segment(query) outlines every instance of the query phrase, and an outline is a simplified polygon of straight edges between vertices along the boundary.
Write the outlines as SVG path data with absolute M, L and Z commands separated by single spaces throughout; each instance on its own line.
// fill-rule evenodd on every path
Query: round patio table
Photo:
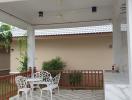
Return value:
M 33 91 L 34 88 L 39 88 L 40 89 L 39 85 L 47 85 L 47 87 L 50 83 L 51 85 L 51 82 L 46 82 L 44 81 L 40 78 L 27 78 L 27 83 L 28 81 Z M 37 86 L 34 86 L 35 85 Z
M 27 78 L 27 82 L 35 82 L 42 81 L 42 79 L 38 78 Z
M 39 82 L 43 80 L 39 78 L 27 78 L 27 82 L 28 82 L 32 90 L 34 90 L 34 88 L 39 88 L 40 90 L 39 84 L 36 84 L 36 82 Z M 35 85 L 36 85 L 36 86 L 35 87 Z

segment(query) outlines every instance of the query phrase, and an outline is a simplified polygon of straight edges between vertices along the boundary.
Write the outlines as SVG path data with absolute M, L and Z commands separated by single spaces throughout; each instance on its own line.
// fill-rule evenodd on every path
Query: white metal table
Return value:
M 34 88 L 39 88 L 40 89 L 39 85 L 47 85 L 47 87 L 50 83 L 51 85 L 51 82 L 46 82 L 44 81 L 40 78 L 27 78 L 27 83 L 28 81 L 33 91 Z M 34 86 L 35 85 L 37 86 Z
M 27 78 L 27 82 L 35 82 L 42 81 L 42 79 L 38 78 Z
M 39 88 L 40 90 L 39 84 L 36 84 L 36 82 L 39 82 L 43 80 L 39 78 L 27 78 L 27 82 L 29 83 L 32 90 L 33 92 L 34 88 Z M 35 85 L 36 85 L 36 86 L 35 87 Z

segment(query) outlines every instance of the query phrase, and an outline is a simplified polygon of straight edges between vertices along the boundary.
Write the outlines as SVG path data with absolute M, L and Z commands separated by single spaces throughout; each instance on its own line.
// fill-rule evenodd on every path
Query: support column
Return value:
M 35 61 L 35 33 L 33 28 L 31 27 L 33 26 L 29 26 L 27 30 L 28 39 L 27 37 L 28 41 L 27 39 L 28 43 L 28 50 L 27 48 L 28 52 L 27 50 L 28 58 L 28 68 L 31 68 L 32 70 L 32 75 L 34 73 Z
M 120 11 L 119 13 L 120 9 L 120 5 L 119 0 L 116 0 L 115 3 L 113 11 L 114 9 L 113 13 L 114 11 L 113 17 L 113 21 L 112 19 L 113 23 L 112 21 L 113 25 L 113 64 L 116 64 L 119 68 L 120 64 L 119 66 L 120 62 L 120 55 L 121 41 L 120 26 Z
M 129 79 L 131 91 L 132 93 L 132 0 L 127 0 L 127 20 L 128 30 L 127 34 L 128 38 L 127 36 L 128 40 L 128 58 L 129 72 Z M 132 100 L 132 98 L 130 99 Z
M 120 63 L 120 39 L 121 41 L 120 32 L 120 23 L 118 18 L 114 17 L 113 20 L 113 64 L 116 64 L 118 67 Z

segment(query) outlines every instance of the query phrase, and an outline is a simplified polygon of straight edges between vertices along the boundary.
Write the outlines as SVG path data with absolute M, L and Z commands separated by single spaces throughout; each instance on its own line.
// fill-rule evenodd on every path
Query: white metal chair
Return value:
M 52 100 L 52 91 L 57 88 L 58 88 L 58 94 L 59 92 L 59 84 L 58 86 L 60 78 L 60 73 L 58 74 L 52 79 L 52 83 L 48 85 L 47 86 L 47 87 L 41 89 L 41 94 L 40 98 L 42 98 L 42 95 L 43 91 L 49 91 L 51 95 L 51 100 Z
M 32 96 L 31 89 L 29 88 L 27 88 L 27 78 L 22 76 L 17 76 L 15 79 L 18 89 L 18 93 L 17 94 L 18 96 L 18 100 L 19 100 L 19 94 L 20 92 L 24 92 L 26 96 L 26 100 L 28 100 L 27 96 L 28 98 L 28 94 L 29 92 L 32 100 Z
M 34 88 L 39 88 L 40 90 L 40 86 L 38 85 L 49 85 L 51 82 L 52 78 L 50 73 L 46 71 L 39 71 L 41 72 L 37 72 L 34 74 L 34 78 L 40 78 L 41 80 L 42 81 L 33 82 L 32 84 L 32 88 L 31 86 L 32 90 Z
M 42 82 L 51 82 L 52 76 L 51 78 L 51 74 L 47 71 L 41 71 L 40 74 L 40 76 L 39 76 L 42 80 Z

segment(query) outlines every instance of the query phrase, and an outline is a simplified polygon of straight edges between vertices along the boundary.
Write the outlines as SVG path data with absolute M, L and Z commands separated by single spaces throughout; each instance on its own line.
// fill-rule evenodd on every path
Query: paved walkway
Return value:
M 72 90 L 74 91 L 70 90 L 60 90 L 60 94 L 57 93 L 57 91 L 54 95 L 53 93 L 53 100 L 104 100 L 104 91 L 102 90 L 93 90 L 95 91 L 89 90 Z M 40 92 L 38 91 L 34 91 L 33 94 L 33 100 L 40 100 Z M 41 100 L 50 100 L 50 95 L 48 95 L 46 91 L 45 93 L 44 91 L 43 96 Z M 14 97 L 9 100 L 17 100 L 16 97 Z M 25 100 L 25 98 L 23 95 L 23 99 L 21 96 L 20 99 L 21 100 Z M 29 96 L 28 99 L 29 100 L 31 100 Z

